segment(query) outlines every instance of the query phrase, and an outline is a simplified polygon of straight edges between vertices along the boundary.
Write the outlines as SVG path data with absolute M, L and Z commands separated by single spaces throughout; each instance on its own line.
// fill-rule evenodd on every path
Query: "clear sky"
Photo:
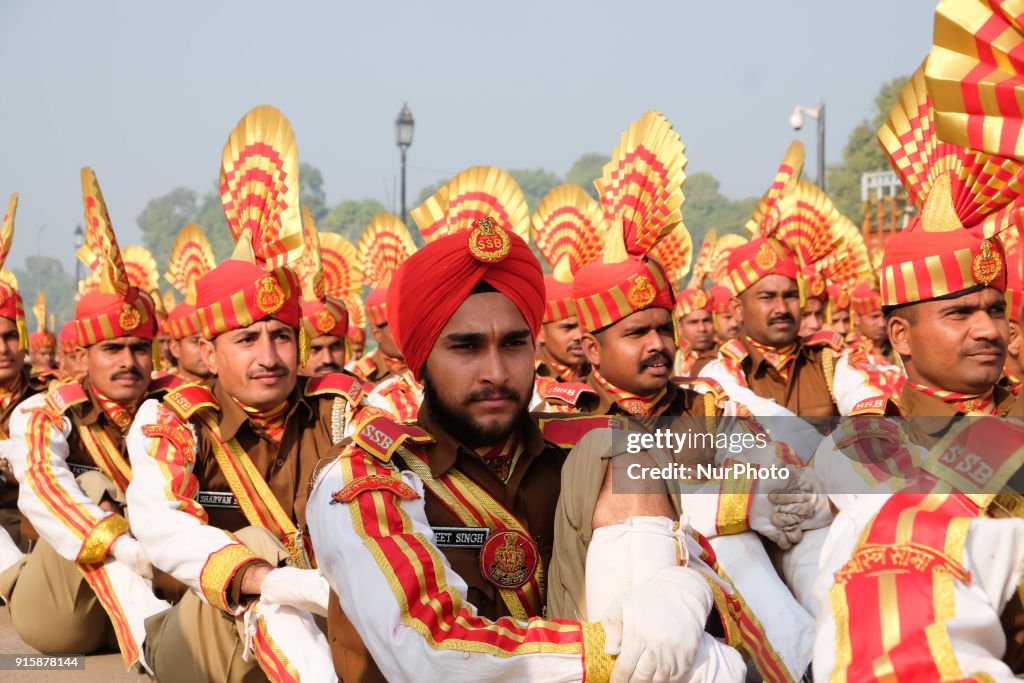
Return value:
M 64 2 L 3 0 L 0 11 L 0 195 L 21 194 L 11 266 L 38 250 L 72 264 L 72 230 L 83 220 L 78 169 L 87 164 L 96 169 L 121 245 L 141 241 L 135 218 L 148 200 L 181 185 L 205 192 L 217 177 L 222 146 L 234 124 L 253 105 L 272 103 L 288 116 L 296 132 L 301 159 L 322 169 L 329 203 L 372 196 L 393 207 L 399 160 L 392 123 L 405 100 L 417 121 L 408 177 L 410 205 L 422 187 L 474 164 L 548 169 L 561 175 L 585 151 L 609 153 L 630 121 L 652 107 L 670 118 L 687 146 L 688 172 L 709 171 L 720 179 L 725 193 L 736 198 L 762 193 L 794 134 L 807 144 L 809 173 L 813 173 L 815 148 L 813 121 L 796 135 L 787 123 L 794 105 L 827 101 L 827 157 L 836 161 L 851 129 L 869 114 L 880 83 L 913 72 L 930 49 L 934 0 L 720 0 L 462 1 L 290 2 L 282 1 Z

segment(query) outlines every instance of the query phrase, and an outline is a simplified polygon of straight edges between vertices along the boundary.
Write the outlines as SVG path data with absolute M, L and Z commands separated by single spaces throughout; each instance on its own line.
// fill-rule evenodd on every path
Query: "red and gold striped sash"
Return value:
M 970 582 L 970 575 L 961 564 L 969 523 L 983 511 L 966 496 L 958 494 L 900 494 L 892 496 L 869 524 L 850 560 L 836 575 L 836 581 L 830 591 L 830 601 L 836 625 L 836 659 L 830 681 L 888 681 L 955 680 L 961 677 L 945 622 L 955 617 L 955 580 Z
M 125 668 L 126 672 L 140 656 L 140 646 L 134 640 L 127 618 L 114 589 L 103 563 L 88 565 L 77 565 L 82 574 L 104 608 L 113 625 Z
M 99 423 L 88 425 L 77 424 L 77 431 L 85 449 L 101 472 L 116 485 L 121 492 L 125 492 L 132 476 L 130 464 L 123 456 L 120 447 L 116 445 Z
M 398 448 L 397 452 L 407 467 L 421 479 L 426 487 L 467 527 L 488 527 L 491 533 L 509 531 L 517 532 L 532 537 L 517 518 L 482 488 L 464 474 L 453 468 L 439 479 L 435 479 L 425 458 L 403 446 Z M 500 595 L 514 618 L 524 621 L 532 617 L 541 616 L 544 603 L 543 586 L 543 565 L 538 555 L 537 569 L 526 583 L 515 589 L 499 589 Z
M 312 558 L 307 555 L 308 547 L 301 533 L 284 509 L 244 449 L 238 444 L 236 439 L 224 440 L 221 436 L 219 425 L 213 415 L 204 409 L 193 416 L 210 434 L 213 454 L 228 483 L 229 487 L 245 517 L 250 524 L 268 529 L 282 541 L 299 568 L 312 566 Z
M 717 561 L 717 556 L 707 539 L 698 532 L 692 531 L 693 535 L 702 548 L 701 559 L 724 581 L 732 587 L 732 592 L 728 593 L 717 583 L 709 581 L 717 608 L 725 631 L 727 644 L 748 654 L 767 683 L 793 683 L 794 677 L 789 675 L 787 667 L 767 636 L 762 624 L 734 585 L 731 579 Z

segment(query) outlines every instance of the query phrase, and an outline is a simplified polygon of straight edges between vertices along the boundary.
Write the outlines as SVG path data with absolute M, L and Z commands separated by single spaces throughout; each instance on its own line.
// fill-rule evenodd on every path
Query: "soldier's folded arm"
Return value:
M 26 400 L 11 417 L 9 456 L 14 475 L 22 485 L 19 492 L 19 508 L 40 535 L 46 540 L 66 559 L 83 563 L 101 562 L 119 538 L 128 532 L 128 523 L 122 515 L 104 510 L 82 491 L 67 463 L 69 452 L 67 437 L 71 429 L 70 423 L 52 406 L 47 405 L 45 393 Z
M 195 441 L 190 427 L 154 399 L 143 404 L 127 437 L 134 475 L 125 495 L 132 513 L 132 529 L 154 566 L 184 583 L 207 602 L 231 614 L 240 614 L 244 609 L 241 581 L 247 567 L 267 563 L 229 533 L 209 525 L 206 510 L 193 498 L 199 484 L 192 471 L 195 460 Z

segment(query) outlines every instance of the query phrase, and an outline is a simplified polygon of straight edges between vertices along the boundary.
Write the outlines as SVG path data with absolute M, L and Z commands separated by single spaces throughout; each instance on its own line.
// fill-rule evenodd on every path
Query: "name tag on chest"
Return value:
M 228 508 L 238 508 L 238 504 L 234 495 L 228 492 L 198 491 L 196 495 L 196 502 L 205 507 Z
M 485 527 L 481 528 L 475 527 L 433 527 L 437 547 L 480 549 L 489 536 L 490 530 Z
M 91 466 L 74 463 L 67 463 L 69 469 L 75 477 L 77 477 L 87 472 L 101 472 L 100 468 Z

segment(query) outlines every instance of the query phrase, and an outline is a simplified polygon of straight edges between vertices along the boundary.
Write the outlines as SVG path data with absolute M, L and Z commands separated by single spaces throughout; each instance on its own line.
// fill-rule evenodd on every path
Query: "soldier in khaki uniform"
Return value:
M 307 336 L 300 326 L 300 281 L 288 265 L 302 255 L 303 241 L 298 205 L 298 160 L 290 126 L 278 110 L 264 105 L 249 112 L 227 140 L 221 177 L 226 216 L 238 243 L 234 255 L 197 281 L 196 310 L 202 326 L 202 356 L 216 377 L 209 385 L 187 385 L 143 405 L 127 441 L 139 475 L 127 493 L 139 539 L 159 571 L 156 587 L 177 604 L 146 622 L 146 653 L 160 681 L 237 681 L 265 675 L 274 680 L 325 680 L 333 672 L 326 640 L 313 621 L 312 613 L 326 614 L 327 585 L 311 566 L 304 529 L 308 482 L 317 458 L 342 436 L 362 391 L 357 379 L 339 373 L 308 380 L 296 378 Z M 268 184 L 240 182 L 248 177 L 269 177 Z M 274 165 L 274 173 L 263 176 L 261 163 Z
M 712 299 L 706 290 L 697 288 L 686 288 L 677 293 L 674 314 L 678 321 L 680 347 L 676 354 L 673 374 L 677 377 L 695 377 L 700 375 L 703 367 L 716 358 L 718 345 L 715 340 L 715 335 L 712 308 Z
M 663 175 L 651 169 L 642 190 L 638 182 L 617 206 L 615 193 L 601 196 L 611 221 L 602 255 L 578 271 L 573 284 L 574 303 L 583 329 L 583 348 L 593 369 L 587 380 L 589 391 L 576 397 L 571 406 L 578 412 L 634 418 L 647 429 L 670 427 L 675 434 L 701 435 L 700 444 L 666 456 L 669 461 L 690 467 L 736 461 L 783 465 L 773 446 L 747 448 L 736 454 L 716 446 L 716 436 L 740 435 L 759 428 L 749 420 L 736 420 L 740 410 L 713 381 L 673 377 L 672 365 L 675 349 L 671 277 L 654 254 L 664 253 L 659 239 L 671 234 L 677 244 L 689 241 L 679 237 L 682 150 L 642 141 L 658 151 L 657 160 L 666 170 Z M 819 511 L 818 527 L 828 519 L 827 511 L 810 504 L 813 494 L 800 499 L 808 509 L 807 519 L 794 520 L 788 531 L 772 524 L 773 506 L 767 495 L 743 496 L 772 489 L 746 484 L 716 491 L 713 486 L 676 487 L 678 512 L 685 512 L 694 530 L 709 540 L 716 552 L 729 550 L 715 567 L 743 607 L 726 608 L 724 595 L 720 612 L 732 636 L 728 643 L 747 652 L 768 681 L 802 676 L 810 660 L 813 621 L 774 571 L 749 571 L 749 567 L 771 567 L 758 532 L 788 548 L 803 537 L 800 525 Z M 550 578 L 551 605 L 557 617 L 585 612 L 590 595 L 583 595 L 592 531 L 592 498 L 563 496 L 556 522 L 558 546 Z M 606 435 L 589 435 L 573 449 L 563 470 L 563 482 L 599 480 L 612 489 L 612 478 L 627 453 L 611 450 L 615 443 Z M 599 182 L 615 187 L 616 167 L 631 155 L 628 141 L 640 138 L 637 131 L 630 129 Z M 686 305 L 709 304 L 703 290 L 686 290 Z M 634 213 L 631 207 L 652 202 L 658 209 Z M 706 313 L 706 341 L 711 340 L 710 313 Z M 730 627 L 734 618 L 745 623 L 744 629 Z M 664 207 L 646 195 L 666 198 Z M 745 556 L 746 568 L 734 560 L 736 556 Z M 653 153 L 646 147 L 636 154 L 645 157 Z M 753 503 L 734 504 L 752 497 Z M 630 225 L 628 235 L 620 226 Z
M 801 271 L 826 258 L 834 242 L 833 233 L 840 225 L 838 213 L 819 189 L 799 179 L 803 161 L 803 146 L 793 142 L 778 172 L 774 183 L 757 208 L 747 228 L 759 236 L 731 251 L 727 260 L 732 312 L 743 327 L 740 336 L 720 346 L 718 358 L 706 366 L 703 374 L 720 382 L 730 397 L 746 406 L 756 416 L 799 416 L 805 419 L 845 415 L 854 404 L 874 394 L 861 376 L 839 362 L 844 340 L 834 332 L 824 331 L 803 339 L 799 336 L 804 296 Z M 795 226 L 796 222 L 782 219 L 802 205 L 821 205 L 820 212 L 807 212 L 812 225 L 803 225 L 800 229 L 817 237 L 801 242 L 783 226 Z M 785 242 L 788 237 L 799 244 L 799 251 L 793 251 Z M 803 447 L 800 454 L 810 457 Z
M 76 335 L 88 369 L 85 379 L 53 384 L 49 392 L 31 397 L 18 407 L 11 419 L 7 454 L 20 487 L 18 505 L 38 540 L 29 554 L 0 577 L 0 593 L 9 601 L 12 622 L 20 637 L 33 648 L 48 654 L 91 653 L 118 646 L 126 666 L 145 660 L 141 657 L 145 618 L 168 607 L 151 594 L 152 567 L 128 529 L 124 493 L 133 474 L 125 449 L 125 433 L 145 395 L 162 392 L 160 382 L 151 380 L 157 323 L 154 303 L 146 293 L 130 285 L 99 186 L 90 168 L 81 170 L 87 225 L 86 241 L 78 255 L 96 274 L 95 289 L 82 295 L 75 308 Z
M 406 368 L 401 352 L 394 339 L 393 332 L 389 327 L 387 305 L 387 286 L 382 284 L 372 289 L 366 299 L 366 309 L 372 335 L 377 344 L 377 348 L 369 354 L 358 358 L 346 368 L 369 384 L 376 384 L 388 378 L 402 373 Z

